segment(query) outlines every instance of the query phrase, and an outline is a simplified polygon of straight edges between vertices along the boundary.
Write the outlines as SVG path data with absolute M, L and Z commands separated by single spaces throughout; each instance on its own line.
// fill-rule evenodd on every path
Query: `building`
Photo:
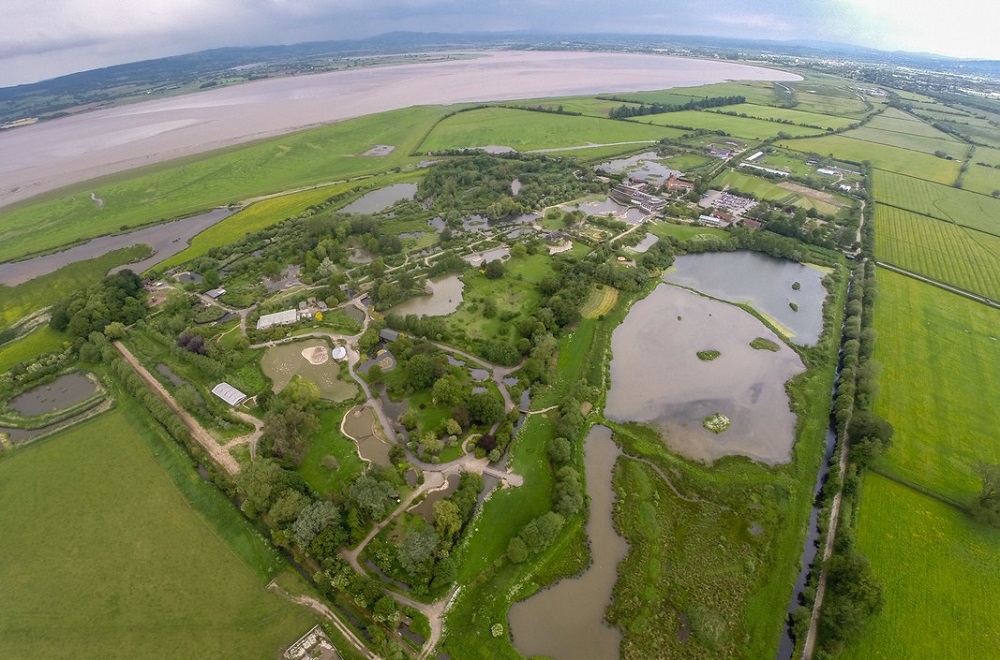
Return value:
M 258 319 L 256 328 L 259 330 L 265 330 L 277 326 L 293 324 L 298 320 L 298 314 L 296 309 L 291 309 L 271 314 L 263 315 Z
M 213 299 L 217 299 L 226 293 L 226 289 L 222 288 L 217 288 L 206 291 L 206 295 Z
M 334 360 L 339 361 L 344 360 L 347 356 L 347 352 L 345 347 L 341 346 L 337 346 L 332 349 L 331 356 Z
M 379 331 L 379 337 L 385 341 L 390 342 L 394 342 L 398 340 L 400 336 L 400 333 L 394 330 L 388 328 L 384 328 Z
M 247 395 L 238 390 L 234 387 L 225 382 L 221 382 L 214 387 L 211 392 L 231 406 L 238 406 L 247 399 Z
M 666 181 L 664 184 L 664 188 L 669 192 L 675 192 L 680 191 L 685 193 L 694 190 L 695 184 L 691 182 L 679 179 L 676 175 L 672 174 Z

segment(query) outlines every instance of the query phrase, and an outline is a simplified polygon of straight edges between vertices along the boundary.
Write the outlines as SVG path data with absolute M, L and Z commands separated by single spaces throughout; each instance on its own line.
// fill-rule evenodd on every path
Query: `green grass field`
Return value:
M 884 610 L 869 621 L 860 639 L 840 656 L 846 660 L 866 660 L 885 659 L 940 660 L 995 657 L 1000 644 L 1000 621 L 994 596 L 1000 588 L 1000 531 L 978 524 L 963 512 L 875 474 L 865 477 L 858 521 L 857 545 L 867 556 L 884 589 Z
M 320 430 L 310 447 L 298 471 L 312 488 L 323 495 L 340 494 L 346 486 L 365 470 L 366 464 L 360 457 L 355 443 L 340 432 L 340 425 L 346 412 L 354 404 L 345 404 L 320 412 Z M 324 466 L 324 461 L 328 456 L 336 459 L 336 467 Z
M 880 202 L 983 231 L 1000 236 L 1000 199 L 958 189 L 951 186 L 936 184 L 911 177 L 876 170 L 874 177 L 874 188 L 875 198 Z
M 765 120 L 789 121 L 799 126 L 817 126 L 823 129 L 840 129 L 848 127 L 857 120 L 854 119 L 792 109 L 758 105 L 747 103 L 710 110 L 716 112 L 744 114 L 750 117 Z
M 708 111 L 682 111 L 638 117 L 629 121 L 635 123 L 652 124 L 664 126 L 683 127 L 683 131 L 689 128 L 722 131 L 731 136 L 748 140 L 754 140 L 775 137 L 780 133 L 795 136 L 815 135 L 823 132 L 814 128 L 764 121 L 756 119 L 730 116 Z
M 1000 191 L 1000 170 L 992 167 L 985 167 L 974 163 L 969 166 L 963 180 L 963 189 L 985 195 L 992 196 L 995 191 Z M 977 162 L 983 159 L 978 157 L 979 148 L 976 155 L 972 159 Z
M 841 135 L 835 135 L 819 138 L 809 138 L 783 141 L 779 143 L 781 147 L 805 153 L 814 153 L 823 156 L 829 155 L 855 163 L 861 163 L 868 160 L 877 168 L 949 185 L 957 178 L 960 166 L 958 162 L 939 158 L 935 156 L 896 147 L 857 140 Z
M 823 74 L 809 73 L 806 79 L 800 82 L 783 84 L 795 90 L 795 109 L 799 110 L 846 117 L 859 118 L 863 116 L 868 112 L 868 108 L 852 89 L 850 83 L 841 78 Z M 871 99 L 872 104 L 878 103 L 878 99 Z
M 766 81 L 742 81 L 719 83 L 695 87 L 681 87 L 658 91 L 632 92 L 625 92 L 614 94 L 616 96 L 647 103 L 682 104 L 692 99 L 700 99 L 708 97 L 740 95 L 745 97 L 749 103 L 767 105 L 777 102 L 774 87 L 774 83 Z
M 754 195 L 759 199 L 803 208 L 807 210 L 813 208 L 821 213 L 831 215 L 836 214 L 840 207 L 818 198 L 822 193 L 816 192 L 816 197 L 790 190 L 770 180 L 750 174 L 745 167 L 738 170 L 731 169 L 724 172 L 712 181 L 712 186 L 719 189 L 727 185 L 736 191 Z M 831 195 L 843 205 L 849 205 L 849 200 L 837 195 Z
M 157 658 L 233 657 L 270 659 L 315 623 L 310 613 L 263 589 L 270 578 L 264 567 L 249 567 L 201 510 L 196 510 L 160 464 L 165 460 L 177 462 L 176 449 L 148 437 L 151 431 L 119 408 L 0 460 L 0 524 L 4 531 L 4 550 L 0 555 L 0 581 L 4 586 L 4 615 L 0 620 L 3 655 L 10 657 Z M 188 488 L 213 490 L 215 512 L 235 518 L 246 544 L 263 546 L 256 533 L 214 488 L 201 482 L 187 462 Z
M 589 319 L 597 319 L 612 310 L 618 302 L 619 294 L 619 290 L 613 287 L 600 285 L 592 289 L 587 299 L 581 307 L 580 312 L 583 317 Z
M 964 160 L 969 146 L 951 139 L 943 139 L 895 131 L 877 129 L 872 127 L 872 123 L 857 129 L 845 132 L 842 136 L 869 142 L 892 146 L 932 155 L 939 151 L 943 151 L 948 155 L 958 160 Z M 899 122 L 918 126 L 922 125 L 915 122 Z
M 875 211 L 877 258 L 901 267 L 995 299 L 1000 299 L 1000 238 L 977 231 L 894 207 L 878 204 Z
M 98 282 L 105 277 L 110 269 L 148 256 L 150 252 L 148 246 L 141 245 L 114 251 L 97 258 L 73 263 L 49 274 L 34 278 L 14 287 L 0 285 L 0 328 L 10 325 L 26 315 L 56 303 L 78 290 Z
M 691 225 L 685 225 L 662 222 L 647 225 L 647 230 L 661 238 L 668 237 L 673 237 L 683 241 L 692 239 L 701 240 L 710 240 L 717 239 L 724 240 L 728 237 L 728 233 L 724 230 L 707 227 Z
M 893 445 L 877 465 L 881 469 L 962 503 L 967 503 L 980 488 L 980 481 L 973 468 L 977 461 L 1000 463 L 1000 439 L 995 432 L 1000 426 L 1000 409 L 995 404 L 1000 397 L 996 366 L 1000 361 L 1000 311 L 901 275 L 880 270 L 875 321 L 878 336 L 874 359 L 881 365 L 880 392 L 874 408 L 896 427 Z
M 581 117 L 499 108 L 484 108 L 458 113 L 440 122 L 417 148 L 422 152 L 490 146 L 506 146 L 521 151 L 544 149 L 555 149 L 593 144 L 606 144 L 635 141 L 654 141 L 669 137 L 678 137 L 683 132 L 660 127 L 638 126 L 632 123 L 591 117 Z
M 0 210 L 0 261 L 60 246 L 81 239 L 188 215 L 232 202 L 292 188 L 377 173 L 418 162 L 409 155 L 426 132 L 445 111 L 439 107 L 424 106 L 373 115 L 207 154 L 122 173 L 44 195 L 35 201 Z M 386 157 L 360 156 L 375 144 L 395 145 L 396 149 Z M 88 193 L 93 192 L 105 202 L 98 210 Z
M 962 144 L 966 144 L 955 137 L 938 129 L 916 116 L 895 108 L 889 107 L 867 123 L 866 127 L 877 130 L 901 133 L 903 134 L 924 137 Z
M 0 347 L 0 372 L 4 372 L 19 362 L 29 362 L 40 355 L 62 349 L 64 342 L 69 341 L 66 336 L 53 330 L 46 324 L 23 337 L 8 343 Z

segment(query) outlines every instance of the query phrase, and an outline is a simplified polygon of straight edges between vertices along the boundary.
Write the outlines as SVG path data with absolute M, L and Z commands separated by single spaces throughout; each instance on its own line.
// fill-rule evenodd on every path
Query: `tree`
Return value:
M 408 383 L 417 391 L 426 389 L 430 387 L 434 384 L 437 377 L 437 369 L 436 360 L 428 354 L 416 354 L 407 362 L 406 369 Z
M 523 562 L 528 558 L 529 554 L 528 549 L 524 541 L 519 536 L 511 539 L 508 545 L 507 552 L 508 559 L 513 563 L 518 564 Z
M 522 243 L 518 242 L 511 246 L 510 251 L 510 255 L 511 259 L 521 259 L 527 256 L 527 250 L 526 246 Z
M 499 421 L 504 417 L 504 408 L 502 400 L 495 396 L 489 392 L 483 392 L 474 394 L 469 397 L 468 406 L 469 412 L 473 420 L 484 425 L 489 425 Z
M 499 279 L 503 277 L 505 273 L 505 267 L 502 261 L 498 259 L 496 259 L 486 263 L 484 273 L 488 279 Z
M 891 444 L 894 430 L 889 421 L 874 413 L 864 410 L 856 410 L 848 427 L 848 433 L 851 444 L 850 450 L 852 459 L 862 465 L 866 465 L 885 452 Z
M 449 435 L 456 436 L 462 433 L 462 427 L 456 420 L 449 418 L 445 424 L 445 432 Z
M 340 513 L 337 507 L 329 501 L 315 501 L 301 511 L 291 528 L 293 537 L 300 547 L 308 548 L 318 534 L 327 527 L 338 523 L 340 519 Z
M 1000 528 L 1000 466 L 992 464 L 981 464 L 976 468 L 983 482 L 982 489 L 972 506 L 972 511 L 975 516 L 982 521 Z
M 444 444 L 437 436 L 434 432 L 429 431 L 422 434 L 419 439 L 419 443 L 423 447 L 425 451 L 431 454 L 437 454 L 444 448 Z
M 264 417 L 263 437 L 265 444 L 273 455 L 289 465 L 296 468 L 300 465 L 308 449 L 309 437 L 318 429 L 319 421 L 315 415 L 305 409 L 297 402 L 281 410 L 271 410 Z
M 462 525 L 462 519 L 457 505 L 447 499 L 435 501 L 433 508 L 434 527 L 442 541 L 449 547 L 461 529 Z
M 569 441 L 563 437 L 555 437 L 549 444 L 548 451 L 548 455 L 551 462 L 557 465 L 562 465 L 570 460 L 572 447 Z
M 370 475 L 364 474 L 354 481 L 348 489 L 348 496 L 357 506 L 373 520 L 380 520 L 385 516 L 392 502 L 398 495 L 391 484 L 377 479 Z
M 252 515 L 267 510 L 287 483 L 286 478 L 286 472 L 274 461 L 264 459 L 253 461 L 236 476 L 236 482 L 237 490 L 243 498 L 243 508 Z
M 292 489 L 286 489 L 277 499 L 268 511 L 268 515 L 272 522 L 276 527 L 283 528 L 297 519 L 302 511 L 309 505 L 310 501 L 304 494 Z
M 438 537 L 433 527 L 426 525 L 409 533 L 403 538 L 398 547 L 398 557 L 401 565 L 406 572 L 412 575 L 423 574 L 426 570 L 428 561 L 432 558 L 438 546 Z
M 125 337 L 126 333 L 126 328 L 124 324 L 119 321 L 113 321 L 104 327 L 104 335 L 111 341 L 119 340 Z

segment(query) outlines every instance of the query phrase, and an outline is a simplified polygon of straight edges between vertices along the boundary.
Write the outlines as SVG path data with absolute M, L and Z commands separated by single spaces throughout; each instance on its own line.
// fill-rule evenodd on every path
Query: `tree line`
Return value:
M 610 109 L 608 116 L 612 119 L 626 119 L 634 117 L 684 111 L 697 110 L 741 104 L 746 102 L 746 97 L 739 95 L 708 97 L 700 99 L 694 99 L 682 104 L 667 104 L 655 102 L 647 105 L 644 101 L 632 101 L 622 98 L 612 97 L 608 100 L 622 101 L 626 104 Z M 628 104 L 640 103 L 638 106 Z

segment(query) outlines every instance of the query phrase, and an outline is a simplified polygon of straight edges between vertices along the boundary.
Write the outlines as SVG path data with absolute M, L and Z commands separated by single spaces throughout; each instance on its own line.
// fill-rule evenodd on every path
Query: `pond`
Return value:
M 230 209 L 216 209 L 210 212 L 176 221 L 147 227 L 126 233 L 98 237 L 77 246 L 62 251 L 17 262 L 0 263 L 0 284 L 15 286 L 33 278 L 53 272 L 69 264 L 99 257 L 116 250 L 140 244 L 150 245 L 154 253 L 151 257 L 133 264 L 124 265 L 113 270 L 129 269 L 141 273 L 187 248 L 190 239 L 233 213 Z
M 610 213 L 616 220 L 632 224 L 638 224 L 647 214 L 639 208 L 627 207 L 609 198 L 604 200 L 595 200 L 564 205 L 560 207 L 569 210 L 581 210 L 589 216 L 606 216 Z
M 493 261 L 498 259 L 503 260 L 509 258 L 510 250 L 508 247 L 498 247 L 464 256 L 463 259 L 472 266 L 479 267 L 488 262 Z
M 643 181 L 654 180 L 665 180 L 672 174 L 680 176 L 684 173 L 672 169 L 662 164 L 660 156 L 655 152 L 645 152 L 628 158 L 611 160 L 595 166 L 595 170 L 601 170 L 613 174 L 627 172 L 629 177 Z
M 430 291 L 429 295 L 412 298 L 390 309 L 388 313 L 401 315 L 414 314 L 420 316 L 445 316 L 457 310 L 463 299 L 463 293 L 464 285 L 458 274 L 428 279 L 427 286 Z
M 10 399 L 7 403 L 10 409 L 25 417 L 37 416 L 62 410 L 83 402 L 97 392 L 97 386 L 81 372 L 73 372 L 61 376 L 49 383 L 37 386 L 17 396 Z
M 359 456 L 364 460 L 385 467 L 391 466 L 389 455 L 390 445 L 375 435 L 376 419 L 373 410 L 365 405 L 353 408 L 346 413 L 342 425 L 343 432 L 356 443 Z
M 341 212 L 360 214 L 372 214 L 381 212 L 387 209 L 398 201 L 413 199 L 417 191 L 417 185 L 410 183 L 399 183 L 369 192 L 344 207 Z
M 559 660 L 585 658 L 619 658 L 620 632 L 605 622 L 604 614 L 617 578 L 617 566 L 628 550 L 628 543 L 614 531 L 612 517 L 615 495 L 612 486 L 612 469 L 620 453 L 607 427 L 597 426 L 592 428 L 585 442 L 586 479 L 590 508 L 586 531 L 590 542 L 592 562 L 582 576 L 564 580 L 512 606 L 509 617 L 514 646 L 526 657 L 543 656 Z
M 634 253 L 645 253 L 659 240 L 657 236 L 651 233 L 647 232 L 644 238 L 636 245 L 630 248 Z
M 163 363 L 158 363 L 155 367 L 156 372 L 168 379 L 174 386 L 180 387 L 186 383 L 186 381 L 175 373 L 169 366 Z
M 823 328 L 822 308 L 826 293 L 822 281 L 825 274 L 819 268 L 754 252 L 740 251 L 728 253 L 708 253 L 679 256 L 664 277 L 666 281 L 695 289 L 717 298 L 737 303 L 747 302 L 757 311 L 773 320 L 789 333 L 791 339 L 802 345 L 814 345 L 818 340 Z M 798 311 L 793 310 L 790 303 L 797 305 Z M 793 288 L 797 281 L 799 289 Z
M 434 524 L 433 509 L 434 503 L 448 497 L 458 489 L 460 478 L 459 474 L 452 474 L 447 477 L 446 486 L 440 489 L 428 492 L 425 498 L 418 504 L 410 509 L 409 512 L 416 515 L 421 515 L 430 524 Z
M 339 379 L 340 363 L 331 359 L 327 343 L 321 339 L 311 339 L 274 346 L 268 349 L 261 361 L 262 370 L 273 381 L 273 392 L 280 392 L 296 375 L 309 380 L 318 386 L 321 398 L 335 402 L 347 400 L 355 396 L 357 392 L 357 385 Z
M 795 416 L 790 409 L 784 383 L 805 369 L 800 358 L 756 318 L 738 307 L 662 283 L 646 298 L 636 303 L 612 336 L 611 375 L 605 414 L 614 421 L 649 423 L 660 429 L 669 448 L 696 460 L 710 462 L 727 455 L 740 455 L 771 465 L 789 462 L 794 441 Z M 716 413 L 728 416 L 731 426 L 717 434 L 705 429 L 702 421 Z M 753 349 L 749 343 L 759 336 L 778 344 L 777 352 Z M 698 351 L 716 350 L 721 354 L 709 362 L 698 357 Z

